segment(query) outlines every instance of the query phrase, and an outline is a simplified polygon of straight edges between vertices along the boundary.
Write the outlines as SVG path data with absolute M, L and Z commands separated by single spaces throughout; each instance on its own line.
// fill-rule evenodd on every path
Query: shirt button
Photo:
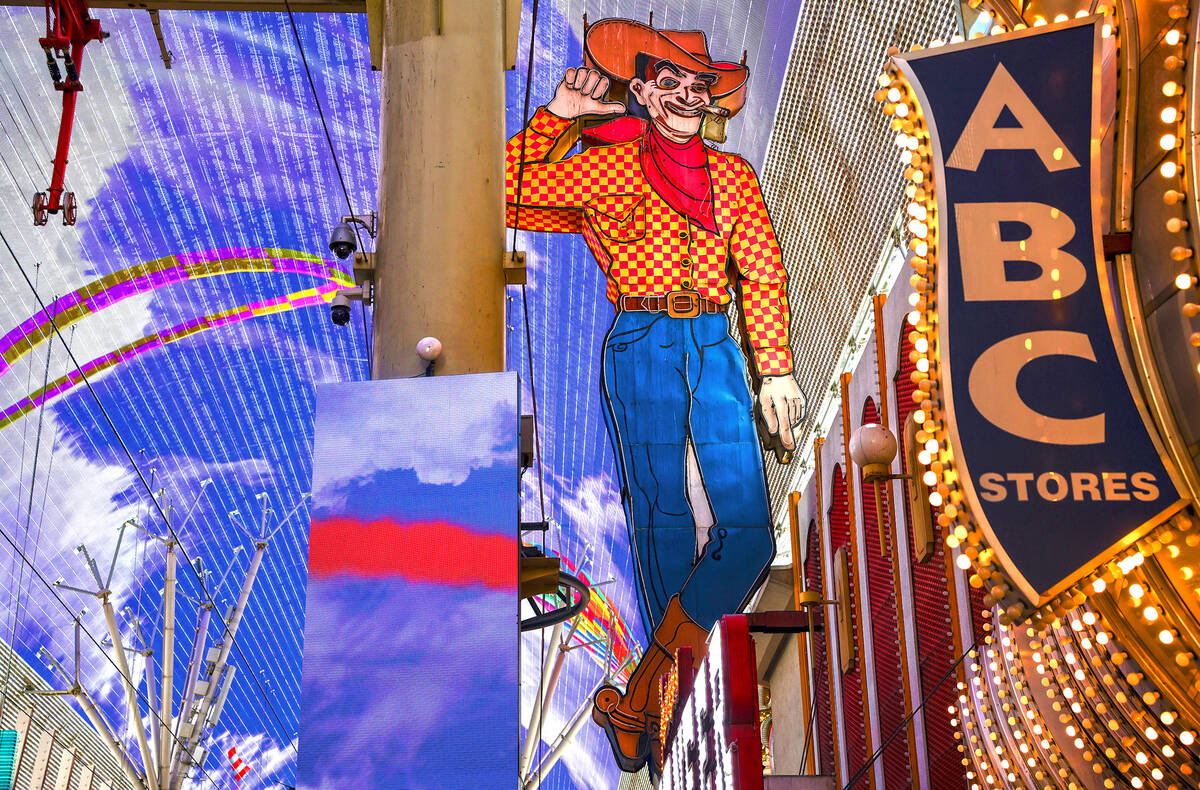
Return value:
M 685 289 L 689 289 L 693 287 L 693 282 L 690 277 L 686 277 L 681 280 L 681 287 Z
M 686 241 L 689 237 L 689 233 L 685 230 L 681 230 L 679 233 L 679 238 Z
M 686 269 L 691 267 L 691 260 L 687 258 L 684 258 L 681 263 L 682 268 Z

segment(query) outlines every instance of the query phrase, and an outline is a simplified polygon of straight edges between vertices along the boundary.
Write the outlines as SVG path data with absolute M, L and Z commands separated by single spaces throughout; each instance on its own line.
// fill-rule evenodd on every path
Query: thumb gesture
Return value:
M 610 80 L 598 71 L 585 68 L 570 68 L 557 88 L 554 97 L 546 108 L 553 114 L 566 119 L 572 119 L 588 115 L 610 115 L 622 113 L 627 109 L 621 102 L 607 102 L 602 100 L 610 85 Z

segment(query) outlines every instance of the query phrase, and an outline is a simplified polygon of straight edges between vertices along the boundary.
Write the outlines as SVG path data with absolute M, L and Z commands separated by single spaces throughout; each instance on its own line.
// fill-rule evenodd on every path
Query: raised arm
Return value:
M 805 399 L 794 378 L 789 336 L 790 317 L 786 287 L 787 277 L 780 248 L 772 226 L 756 175 L 751 167 L 743 162 L 744 172 L 739 181 L 739 217 L 730 240 L 730 252 L 738 271 L 742 311 L 748 343 L 753 353 L 753 366 L 761 382 L 758 398 L 768 430 L 779 437 L 785 447 L 791 450 L 794 444 L 790 428 L 804 417 Z
M 508 226 L 529 230 L 557 232 L 579 232 L 582 228 L 581 208 L 590 197 L 590 185 L 594 179 L 587 156 L 581 155 L 558 161 L 550 161 L 562 152 L 570 149 L 578 139 L 577 119 L 583 116 L 611 115 L 625 111 L 624 104 L 602 101 L 610 81 L 595 70 L 569 69 L 548 106 L 537 110 L 526 128 L 508 141 L 506 152 L 506 210 Z

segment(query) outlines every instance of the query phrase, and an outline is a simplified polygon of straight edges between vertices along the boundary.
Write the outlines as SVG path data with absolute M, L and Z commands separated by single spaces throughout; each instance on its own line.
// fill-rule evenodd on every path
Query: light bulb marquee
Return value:
M 1113 34 L 1113 21 L 1091 18 L 1050 23 L 1045 30 L 1016 31 L 992 42 L 952 42 L 937 51 L 894 55 L 875 92 L 891 122 L 907 178 L 905 215 L 914 293 L 909 321 L 913 346 L 917 433 L 931 500 L 960 570 L 971 571 L 970 584 L 985 588 L 988 605 L 1000 604 L 1004 623 L 1018 622 L 1040 610 L 1061 613 L 1079 603 L 1077 593 L 1090 579 L 1114 577 L 1139 560 L 1148 534 L 1182 508 L 1173 474 L 1149 432 L 1136 436 L 1145 413 L 1126 385 L 1125 367 L 1112 340 L 1099 341 L 1112 324 L 1104 306 L 1108 284 L 1099 267 L 1099 236 L 1089 231 L 1099 148 L 1096 100 L 1086 101 L 1095 88 L 1090 39 Z M 923 106 L 937 90 L 943 98 L 954 79 L 933 86 L 930 72 L 948 70 L 937 58 L 1039 40 L 1042 49 L 1074 47 L 1082 88 L 1084 113 L 1073 138 L 1061 125 L 1062 111 L 1045 117 L 1027 93 L 1027 78 L 1012 63 L 1023 50 L 976 59 L 975 103 L 944 122 L 940 141 Z M 1092 364 L 1116 383 L 1096 414 L 1058 418 L 1034 409 L 1016 390 L 1017 377 L 1025 387 L 1031 370 L 1045 380 L 1073 356 Z M 990 167 L 987 159 L 1019 158 L 1018 167 L 1029 167 L 1026 194 L 994 177 L 1013 173 L 1014 166 Z M 1033 279 L 1009 279 L 1007 265 L 1016 259 L 1037 272 Z M 1054 544 L 1053 521 L 1065 518 L 1062 534 L 1073 545 Z M 1011 225 L 1026 225 L 1025 238 L 1007 239 Z M 1013 529 L 1014 516 L 1037 526 L 1037 531 Z M 943 216 L 952 207 L 957 221 L 948 232 Z M 949 365 L 949 349 L 956 351 L 954 375 Z M 1005 127 L 1002 112 L 1019 125 Z M 992 36 L 1010 32 L 996 24 Z M 1039 461 L 1020 470 L 1021 459 Z
M 947 195 L 937 193 L 944 183 L 937 135 L 922 107 L 926 95 L 903 56 L 894 51 L 874 94 L 889 118 L 907 181 L 904 213 L 913 291 L 908 319 L 913 349 L 917 434 L 930 499 L 957 570 L 972 587 L 984 589 L 988 615 L 983 635 L 965 657 L 959 676 L 957 701 L 948 709 L 970 788 L 1025 787 L 1051 789 L 1077 787 L 1184 788 L 1200 785 L 1200 706 L 1195 691 L 1200 685 L 1196 659 L 1200 646 L 1200 530 L 1179 503 L 1144 521 L 1087 564 L 1064 570 L 1062 583 L 1033 589 L 981 516 L 978 497 L 960 459 L 946 350 L 946 315 L 939 310 L 948 298 L 944 268 L 955 252 L 938 246 L 956 234 L 946 232 Z M 1171 152 L 1158 174 L 1167 181 L 1166 201 L 1181 201 L 1186 190 L 1182 87 L 1176 81 L 1162 90 L 1168 101 L 1160 117 L 1166 129 L 1159 143 Z M 1091 26 L 1106 46 L 1119 46 L 1117 18 L 1102 4 L 1094 21 L 1035 17 L 1029 28 L 1046 26 L 1046 32 Z M 973 38 L 1003 36 L 996 43 L 1042 33 L 1018 24 L 997 23 Z M 1187 36 L 1175 31 L 1163 43 L 1176 49 Z M 1185 21 L 1186 6 L 1171 6 L 1170 18 Z M 1167 222 L 1171 234 L 1187 228 L 1186 220 Z M 1170 250 L 1173 260 L 1190 259 L 1190 250 Z M 1094 169 L 1100 146 L 1093 132 L 1091 156 Z M 956 37 L 946 48 L 972 46 Z M 1014 22 L 1010 15 L 993 12 L 992 18 Z M 1168 55 L 1181 60 L 1185 53 L 1171 50 Z

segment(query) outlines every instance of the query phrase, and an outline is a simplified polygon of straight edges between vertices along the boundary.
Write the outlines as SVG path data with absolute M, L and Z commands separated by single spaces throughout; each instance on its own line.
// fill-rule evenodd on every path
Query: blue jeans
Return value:
M 740 610 L 763 579 L 775 552 L 761 452 L 753 422 L 752 401 L 747 382 L 745 357 L 730 335 L 725 314 L 704 314 L 691 318 L 673 318 L 663 313 L 619 312 L 605 340 L 602 374 L 607 423 L 619 470 L 643 620 L 649 637 L 672 596 L 678 594 L 685 613 L 709 630 L 722 615 Z M 687 495 L 686 456 L 688 440 L 694 448 L 709 505 L 715 520 L 702 551 L 697 555 L 695 524 Z

